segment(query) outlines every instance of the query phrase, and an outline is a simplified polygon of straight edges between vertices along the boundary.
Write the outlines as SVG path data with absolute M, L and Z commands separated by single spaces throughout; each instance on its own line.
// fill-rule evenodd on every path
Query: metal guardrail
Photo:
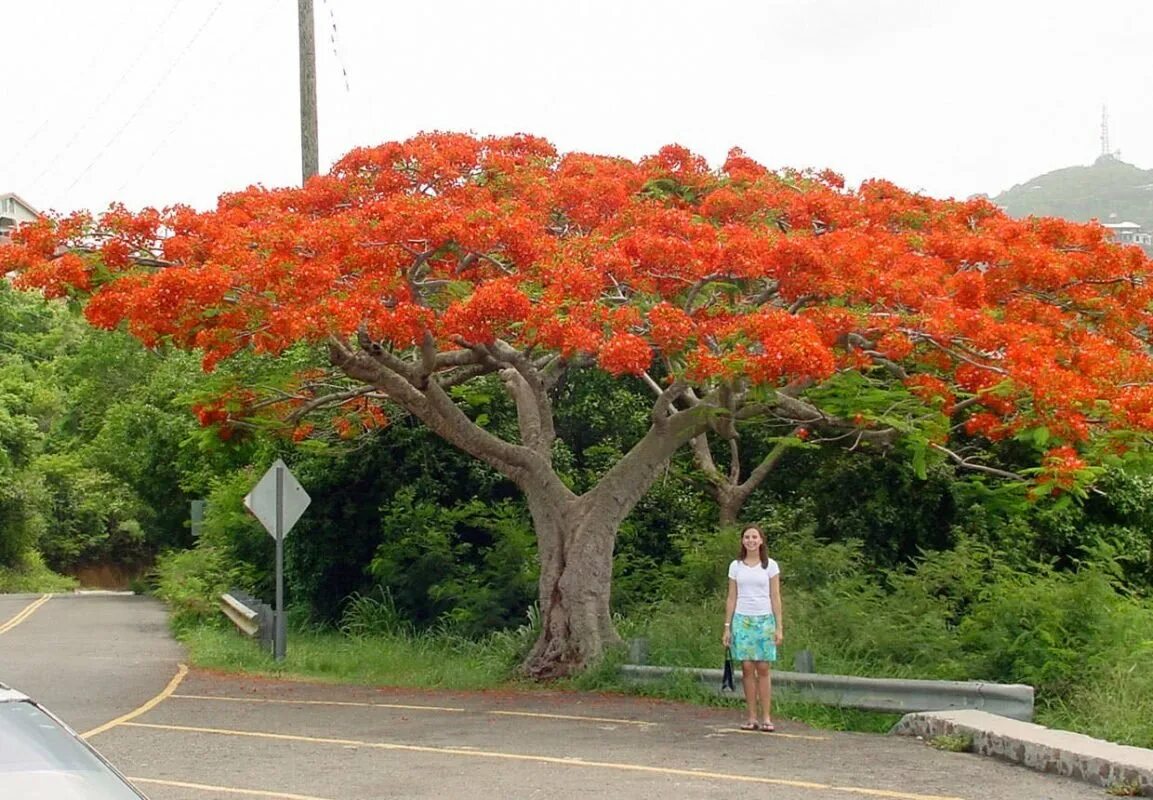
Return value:
M 222 610 L 236 626 L 239 630 L 249 636 L 256 636 L 259 632 L 259 612 L 250 608 L 230 593 L 226 593 L 221 596 L 221 606 Z
M 1034 687 L 1026 685 L 965 681 L 943 681 L 862 677 L 781 671 L 773 670 L 772 675 L 774 690 L 792 698 L 815 703 L 897 713 L 962 709 L 976 709 L 1023 721 L 1032 721 L 1034 705 Z M 640 682 L 656 682 L 678 674 L 687 674 L 720 690 L 722 669 L 711 669 L 647 666 L 627 664 L 620 668 L 621 677 Z M 738 668 L 735 677 L 740 697 L 741 672 Z
M 233 589 L 220 597 L 220 606 L 222 611 L 233 623 L 239 631 L 250 637 L 259 638 L 262 644 L 271 645 L 274 634 L 274 612 L 270 606 L 239 590 Z

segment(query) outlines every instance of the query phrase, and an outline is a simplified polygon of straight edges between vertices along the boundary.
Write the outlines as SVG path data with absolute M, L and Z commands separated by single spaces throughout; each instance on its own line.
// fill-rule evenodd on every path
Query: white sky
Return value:
M 992 195 L 1051 169 L 1092 162 L 1100 152 L 1101 106 L 1108 105 L 1111 147 L 1142 168 L 1153 168 L 1153 2 L 1137 0 L 315 0 L 321 171 L 349 148 L 407 137 L 422 130 L 457 130 L 481 134 L 534 133 L 562 149 L 639 157 L 675 141 L 718 163 L 733 145 L 770 167 L 832 167 L 853 183 L 875 176 L 936 196 Z M 300 182 L 297 3 L 285 0 L 7 0 L 0 23 L 0 192 L 13 191 L 41 210 L 102 209 L 115 200 L 134 208 L 180 202 L 210 208 L 218 194 L 258 183 L 276 187 Z

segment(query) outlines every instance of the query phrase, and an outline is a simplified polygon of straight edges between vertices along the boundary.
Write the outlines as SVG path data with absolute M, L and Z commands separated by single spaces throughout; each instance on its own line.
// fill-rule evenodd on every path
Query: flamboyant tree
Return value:
M 307 374 L 281 395 L 296 404 L 292 420 L 326 403 L 343 403 L 376 420 L 385 399 L 415 416 L 440 436 L 504 474 L 525 493 L 538 537 L 542 633 L 523 667 L 532 676 L 560 675 L 583 666 L 616 638 L 609 612 L 611 561 L 617 528 L 678 448 L 702 435 L 733 439 L 741 422 L 764 417 L 799 434 L 881 444 L 911 440 L 915 461 L 933 453 L 988 472 L 950 433 L 978 442 L 1034 431 L 1045 449 L 1036 481 L 1047 490 L 1073 490 L 1086 473 L 1087 453 L 1137 448 L 1153 425 L 1153 361 L 1149 354 L 1150 263 L 1137 249 L 1114 246 L 1103 228 L 1048 219 L 1012 221 L 986 200 L 942 201 L 906 192 L 879 180 L 848 191 L 836 174 L 769 170 L 734 149 L 719 171 L 677 146 L 638 161 L 581 154 L 560 155 L 541 138 L 433 134 L 353 152 L 302 188 L 252 189 L 222 196 L 215 211 L 112 209 L 96 218 L 82 213 L 27 226 L 0 254 L 0 270 L 52 295 L 83 295 L 89 320 L 104 328 L 123 326 L 146 343 L 200 349 L 206 370 L 244 348 L 276 355 L 298 342 L 322 343 L 343 383 Z M 649 429 L 595 486 L 575 495 L 554 468 L 553 389 L 566 370 L 589 367 L 643 378 L 656 390 Z M 454 388 L 490 373 L 500 377 L 518 412 L 519 435 L 501 439 L 461 409 Z M 201 414 L 205 421 L 226 420 L 237 403 L 257 400 L 256 386 Z

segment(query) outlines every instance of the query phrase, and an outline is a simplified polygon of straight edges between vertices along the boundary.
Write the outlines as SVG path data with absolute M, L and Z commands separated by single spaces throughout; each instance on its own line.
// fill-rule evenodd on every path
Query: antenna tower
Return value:
M 1111 156 L 1112 154 L 1110 149 L 1108 127 L 1107 106 L 1102 106 L 1101 131 L 1101 156 Z
M 1106 157 L 1115 158 L 1120 156 L 1120 151 L 1112 149 L 1110 145 L 1108 123 L 1107 107 L 1103 105 L 1102 110 L 1100 140 L 1101 138 L 1101 156 Z

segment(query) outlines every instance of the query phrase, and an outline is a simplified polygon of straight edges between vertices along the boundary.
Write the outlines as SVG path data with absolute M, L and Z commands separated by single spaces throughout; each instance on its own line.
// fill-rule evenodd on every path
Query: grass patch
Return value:
M 350 637 L 337 632 L 291 632 L 287 638 L 285 660 L 278 662 L 256 642 L 228 629 L 212 626 L 188 627 L 178 636 L 188 649 L 190 660 L 198 667 L 257 675 L 338 683 L 464 690 L 478 690 L 515 683 L 510 666 L 499 649 L 486 643 L 432 636 L 419 637 L 395 636 Z
M 930 746 L 942 751 L 964 753 L 971 752 L 973 748 L 973 740 L 972 736 L 965 734 L 945 734 L 930 738 L 927 742 Z
M 1106 794 L 1113 796 L 1126 797 L 1136 797 L 1142 795 L 1142 788 L 1138 781 L 1130 781 L 1126 782 L 1115 782 L 1106 787 Z
M 1052 703 L 1037 709 L 1036 722 L 1047 727 L 1077 731 L 1093 737 L 1143 748 L 1153 748 L 1153 665 L 1134 657 L 1130 663 L 1122 662 L 1095 682 L 1079 688 L 1068 701 Z
M 0 565 L 0 593 L 44 593 L 73 591 L 79 584 L 76 579 L 57 574 L 45 566 L 38 552 L 23 556 L 17 565 L 10 567 Z

